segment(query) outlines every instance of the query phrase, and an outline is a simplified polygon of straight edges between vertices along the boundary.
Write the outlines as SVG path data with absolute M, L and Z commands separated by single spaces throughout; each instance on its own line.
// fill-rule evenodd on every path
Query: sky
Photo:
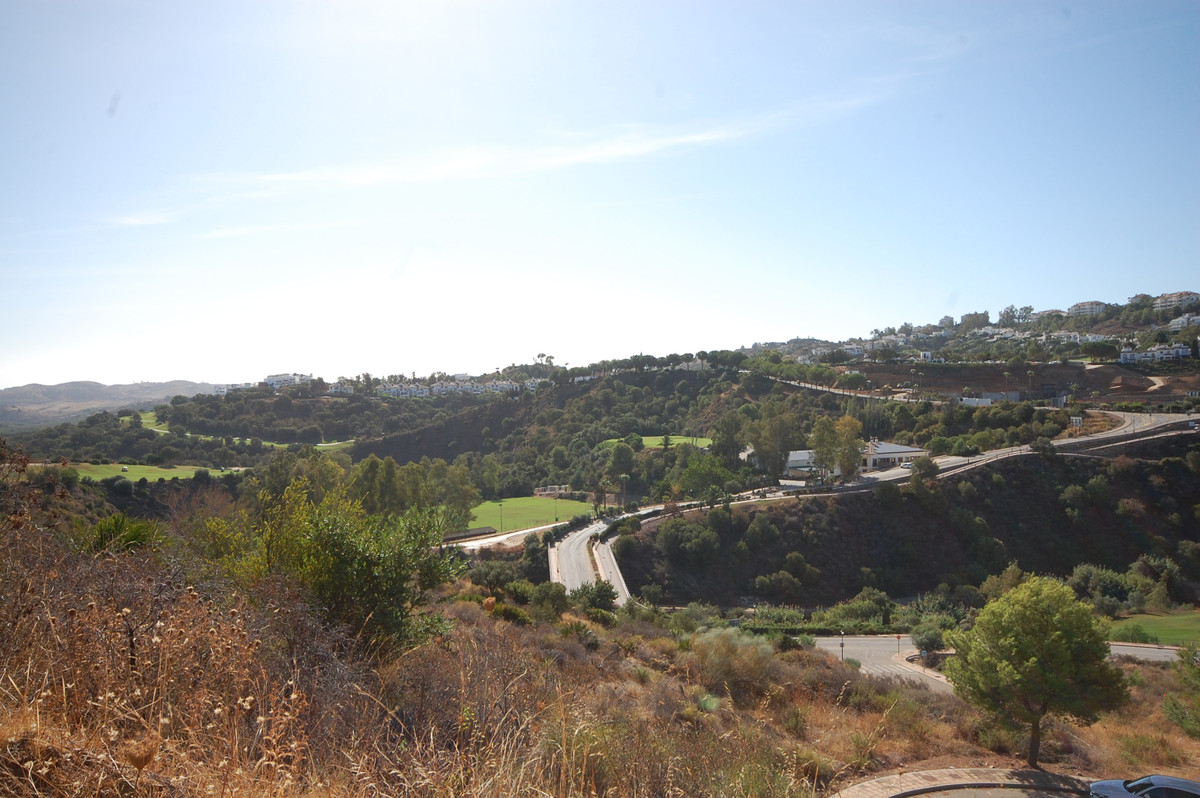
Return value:
M 0 9 L 0 387 L 88 380 L 111 384 L 179 379 L 236 384 L 283 372 L 338 376 L 488 372 L 545 354 L 570 367 L 642 353 L 660 356 L 808 337 L 839 341 L 883 328 L 1015 305 L 1063 309 L 1083 299 L 1123 304 L 1132 294 L 1200 290 L 1200 2 L 841 2 L 553 2 L 161 0 L 5 0 Z

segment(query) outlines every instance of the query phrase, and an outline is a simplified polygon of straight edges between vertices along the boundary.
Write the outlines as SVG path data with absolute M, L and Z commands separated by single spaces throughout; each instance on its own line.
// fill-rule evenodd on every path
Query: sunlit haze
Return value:
M 144 2 L 8 0 L 0 11 L 0 294 L 5 308 L 0 387 L 74 380 L 243 382 L 281 371 L 322 376 L 486 372 L 545 353 L 572 367 L 607 358 L 729 348 L 802 336 L 839 340 L 883 327 L 1023 304 L 1043 309 L 1200 288 L 1200 8 L 1197 2 L 562 2 Z

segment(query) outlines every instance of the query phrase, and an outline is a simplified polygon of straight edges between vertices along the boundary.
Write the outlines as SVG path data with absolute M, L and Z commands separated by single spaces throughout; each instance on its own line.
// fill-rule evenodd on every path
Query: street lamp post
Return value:
M 840 645 L 841 661 L 844 662 L 845 658 L 844 653 L 845 645 L 844 638 L 845 634 L 844 630 L 840 631 L 841 639 Z
M 502 534 L 504 530 L 503 523 L 503 504 L 502 500 L 498 501 L 500 520 L 500 531 Z

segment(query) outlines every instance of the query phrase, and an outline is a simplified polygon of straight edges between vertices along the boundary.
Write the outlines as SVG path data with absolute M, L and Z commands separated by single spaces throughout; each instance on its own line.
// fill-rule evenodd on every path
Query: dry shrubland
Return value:
M 813 649 L 778 651 L 765 641 L 719 626 L 682 631 L 665 615 L 645 609 L 619 613 L 611 628 L 574 615 L 530 624 L 508 622 L 476 601 L 458 600 L 476 590 L 465 581 L 444 587 L 431 607 L 453 622 L 448 633 L 409 648 L 372 646 L 323 620 L 297 588 L 282 579 L 265 579 L 235 589 L 177 549 L 82 553 L 60 532 L 25 519 L 4 526 L 0 564 L 0 796 L 240 795 L 311 796 L 813 796 L 890 770 L 957 765 L 1019 766 L 1020 735 L 989 723 L 956 698 L 898 682 L 873 680 Z M 1044 741 L 1046 769 L 1095 777 L 1149 771 L 1194 773 L 1200 762 L 1200 744 L 1179 734 L 1161 715 L 1161 695 L 1176 688 L 1170 669 L 1125 663 L 1134 681 L 1132 703 L 1087 729 L 1055 724 Z

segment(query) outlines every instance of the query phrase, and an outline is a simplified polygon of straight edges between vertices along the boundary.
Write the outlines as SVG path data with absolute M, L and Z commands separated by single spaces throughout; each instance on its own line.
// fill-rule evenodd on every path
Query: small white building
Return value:
M 927 453 L 924 449 L 872 439 L 860 452 L 862 456 L 861 467 L 863 471 L 870 471 L 894 468 L 904 463 L 913 461 Z M 789 452 L 785 474 L 793 478 L 806 478 L 820 471 L 816 463 L 814 452 L 810 450 L 799 450 Z M 835 476 L 840 472 L 835 467 L 832 472 Z
M 819 470 L 815 462 L 815 457 L 812 450 L 798 450 L 789 452 L 787 464 L 785 470 L 786 475 L 793 478 L 802 478 L 810 476 Z
M 863 457 L 861 465 L 864 471 L 887 469 L 897 467 L 904 463 L 911 462 L 926 454 L 925 450 L 917 447 L 913 447 L 872 439 L 862 451 Z
M 1125 364 L 1148 362 L 1157 362 L 1181 360 L 1191 356 L 1190 346 L 1179 343 L 1177 344 L 1159 344 L 1147 350 L 1139 351 L 1127 348 L 1120 353 L 1119 362 Z

